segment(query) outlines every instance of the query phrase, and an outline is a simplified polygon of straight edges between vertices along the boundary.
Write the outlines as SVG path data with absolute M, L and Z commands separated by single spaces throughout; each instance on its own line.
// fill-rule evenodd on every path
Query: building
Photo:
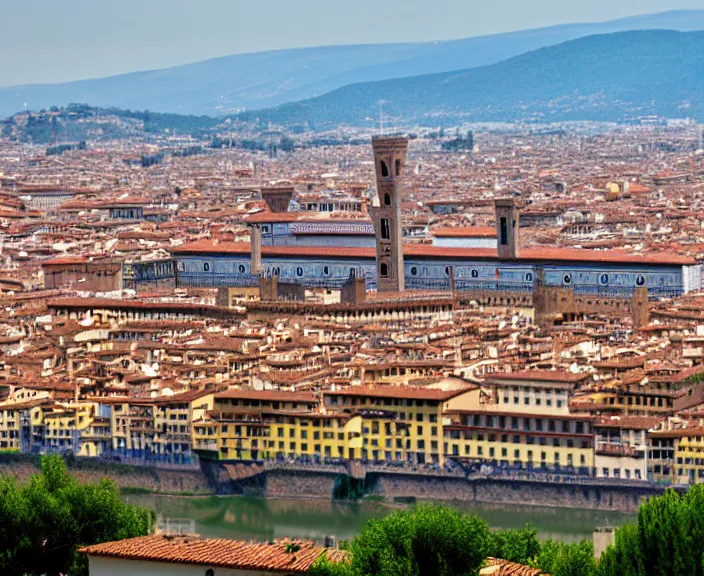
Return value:
M 115 576 L 127 574 L 135 576 L 266 576 L 274 573 L 284 575 L 305 574 L 316 560 L 324 555 L 331 561 L 342 561 L 345 557 L 344 553 L 332 549 L 320 547 L 309 541 L 278 541 L 271 543 L 259 543 L 220 539 L 208 539 L 191 536 L 154 535 L 82 547 L 79 551 L 88 557 L 90 576 Z

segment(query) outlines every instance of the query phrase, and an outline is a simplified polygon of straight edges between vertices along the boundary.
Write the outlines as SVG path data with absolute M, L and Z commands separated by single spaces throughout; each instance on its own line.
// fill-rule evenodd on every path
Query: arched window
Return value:
M 296 273 L 298 277 L 302 277 L 303 275 L 303 268 L 299 266 L 296 270 Z
M 565 274 L 563 277 L 563 282 L 568 285 L 571 284 L 572 280 L 571 275 L 569 274 Z
M 399 159 L 398 158 L 395 162 L 395 170 L 396 176 L 400 176 L 401 172 L 401 160 Z
M 602 275 L 601 273 L 599 280 L 602 285 L 607 285 L 609 281 L 609 277 L 608 274 L 604 273 Z
M 636 285 L 639 286 L 644 286 L 646 283 L 646 279 L 644 275 L 638 275 L 636 279 Z
M 384 198 L 384 205 L 387 206 L 391 206 L 391 197 L 389 193 L 385 193 Z
M 450 266 L 446 266 L 444 270 L 446 276 L 450 276 L 452 272 L 452 267 Z
M 272 271 L 272 275 L 275 276 L 280 276 L 280 269 L 277 265 L 276 267 L 273 267 Z
M 215 573 L 213 569 L 207 569 L 205 573 L 205 576 L 215 576 Z
M 323 273 L 326 277 L 327 276 L 330 274 L 329 265 L 328 267 L 327 265 L 323 267 Z
M 382 262 L 380 266 L 380 272 L 381 276 L 386 277 L 388 277 L 388 264 L 384 262 Z
M 203 269 L 205 272 L 209 272 L 210 270 L 210 264 L 206 262 L 207 263 L 203 263 Z
M 240 264 L 238 268 L 240 274 L 244 274 L 246 269 L 244 265 L 242 264 Z
M 380 165 L 381 173 L 382 177 L 388 177 L 389 173 L 388 168 L 385 162 L 386 161 L 380 161 Z
M 410 274 L 413 276 L 415 276 L 418 274 L 418 270 L 417 267 L 413 266 L 410 270 Z

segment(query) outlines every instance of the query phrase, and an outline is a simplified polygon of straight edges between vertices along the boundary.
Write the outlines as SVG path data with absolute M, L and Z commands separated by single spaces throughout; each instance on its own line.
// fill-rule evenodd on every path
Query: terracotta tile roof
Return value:
M 567 382 L 576 383 L 587 379 L 591 376 L 586 373 L 575 374 L 562 371 L 536 370 L 527 370 L 508 373 L 494 373 L 487 376 L 487 380 L 522 380 L 546 382 Z
M 527 248 L 520 251 L 519 261 L 595 262 L 602 263 L 631 264 L 680 265 L 692 265 L 696 263 L 694 259 L 676 254 L 662 253 L 631 254 L 617 250 L 605 251 L 564 248 Z M 376 255 L 374 248 L 328 246 L 264 246 L 261 253 L 265 256 L 364 258 L 374 259 Z M 404 248 L 404 255 L 408 257 L 489 260 L 498 260 L 498 251 L 492 248 L 468 248 L 446 247 L 418 244 L 406 244 Z M 170 249 L 173 254 L 204 253 L 251 255 L 251 243 L 240 242 L 236 243 L 215 243 L 209 240 L 202 240 Z
M 90 556 L 96 556 L 132 560 L 220 567 L 232 569 L 300 574 L 307 572 L 311 566 L 323 553 L 334 561 L 344 560 L 344 553 L 316 546 L 313 542 L 303 541 L 264 543 L 248 543 L 236 540 L 220 539 L 209 539 L 187 536 L 174 537 L 159 535 L 149 536 L 99 544 L 82 548 L 79 551 Z M 286 551 L 292 547 L 294 551 Z
M 315 403 L 316 400 L 313 394 L 308 392 L 290 392 L 275 390 L 230 389 L 226 391 L 215 394 L 215 399 L 236 399 L 266 401 L 289 402 L 310 403 Z
M 532 568 L 528 566 L 500 559 L 490 557 L 486 559 L 485 567 L 480 570 L 480 576 L 548 576 L 539 569 Z
M 408 386 L 379 385 L 377 386 L 357 386 L 335 391 L 328 391 L 324 392 L 324 396 L 347 396 L 362 397 L 415 399 L 424 400 L 445 401 L 477 388 L 471 384 L 461 389 L 449 390 Z
M 436 237 L 479 238 L 496 238 L 497 234 L 496 229 L 492 227 L 482 226 L 478 226 L 474 227 L 443 227 L 435 228 L 430 233 Z

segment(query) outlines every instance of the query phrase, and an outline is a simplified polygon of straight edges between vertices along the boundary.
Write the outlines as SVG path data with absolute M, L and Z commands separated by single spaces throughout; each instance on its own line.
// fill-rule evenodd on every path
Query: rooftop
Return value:
M 308 571 L 312 564 L 324 553 L 329 559 L 339 561 L 344 558 L 344 553 L 316 546 L 313 542 L 301 541 L 266 543 L 247 543 L 242 541 L 223 539 L 210 539 L 188 536 L 176 536 L 153 535 L 83 547 L 79 551 L 90 556 L 156 562 L 220 567 L 237 570 L 245 570 L 302 574 Z

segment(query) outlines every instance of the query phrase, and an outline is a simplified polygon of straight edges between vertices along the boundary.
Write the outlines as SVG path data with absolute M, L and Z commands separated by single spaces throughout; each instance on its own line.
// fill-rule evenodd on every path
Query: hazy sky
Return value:
M 52 82 L 104 76 L 131 71 L 164 67 L 235 53 L 330 44 L 370 43 L 451 39 L 563 23 L 607 20 L 631 15 L 685 8 L 704 8 L 703 0 L 489 0 L 0 0 L 0 86 L 40 82 Z

